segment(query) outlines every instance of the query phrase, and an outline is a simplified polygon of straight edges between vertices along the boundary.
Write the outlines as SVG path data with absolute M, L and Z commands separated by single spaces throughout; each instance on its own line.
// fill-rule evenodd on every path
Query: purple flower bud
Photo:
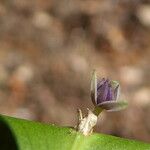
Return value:
M 118 100 L 119 92 L 119 83 L 116 81 L 112 81 L 108 79 L 103 78 L 101 79 L 97 78 L 97 77 L 95 70 L 92 77 L 91 86 L 91 98 L 94 105 L 102 108 L 108 111 L 114 111 L 119 110 L 126 107 L 125 106 L 128 104 L 124 101 L 116 101 Z
M 98 80 L 97 85 L 97 98 L 96 103 L 97 105 L 103 102 L 108 101 L 116 100 L 118 95 L 119 89 L 119 84 L 114 87 L 112 84 L 112 82 L 108 79 L 103 78 L 102 80 Z

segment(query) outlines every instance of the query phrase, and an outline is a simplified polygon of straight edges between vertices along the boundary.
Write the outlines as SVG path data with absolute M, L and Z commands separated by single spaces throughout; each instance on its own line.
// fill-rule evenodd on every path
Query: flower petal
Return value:
M 94 105 L 98 104 L 97 103 L 97 75 L 95 70 L 93 70 L 91 81 L 91 98 Z
M 111 83 L 112 88 L 114 92 L 114 100 L 117 100 L 120 94 L 120 86 L 118 81 L 112 80 Z
M 101 103 L 107 100 L 106 98 L 107 98 L 109 87 L 109 81 L 107 80 L 103 80 L 100 82 L 104 83 L 99 87 L 98 86 L 97 93 L 97 104 Z
M 113 80 L 112 79 L 111 84 L 114 89 L 119 85 L 119 82 L 115 80 Z
M 117 100 L 115 99 L 114 98 L 114 91 L 113 90 L 109 85 L 108 90 L 108 91 L 106 99 L 108 101 Z
M 118 111 L 126 108 L 128 103 L 126 103 L 128 102 L 124 100 L 120 101 L 121 100 L 117 101 L 107 101 L 103 102 L 100 104 L 98 106 L 103 109 L 109 112 L 116 111 Z

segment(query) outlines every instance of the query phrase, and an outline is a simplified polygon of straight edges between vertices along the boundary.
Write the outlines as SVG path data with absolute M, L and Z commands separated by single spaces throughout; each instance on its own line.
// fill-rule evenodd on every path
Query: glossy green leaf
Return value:
M 29 121 L 21 119 L 14 118 L 1 115 L 0 118 L 0 150 L 135 150 L 133 149 L 140 150 L 150 150 L 150 144 L 145 143 L 132 140 L 129 140 L 112 136 L 108 135 L 98 134 L 93 134 L 89 136 L 84 136 L 73 129 L 66 127 L 60 127 L 53 125 L 47 124 L 43 124 L 36 122 Z

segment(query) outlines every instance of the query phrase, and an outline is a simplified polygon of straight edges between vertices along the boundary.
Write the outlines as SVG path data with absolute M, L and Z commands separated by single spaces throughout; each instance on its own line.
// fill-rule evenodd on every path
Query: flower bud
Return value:
M 97 78 L 97 76 L 96 71 L 94 71 L 92 76 L 91 85 L 91 98 L 94 105 L 101 108 L 102 109 L 104 109 L 108 111 L 117 111 L 123 109 L 127 106 L 127 102 L 125 101 L 118 101 L 120 85 L 119 84 L 117 81 L 112 81 L 108 79 L 103 78 L 101 79 Z

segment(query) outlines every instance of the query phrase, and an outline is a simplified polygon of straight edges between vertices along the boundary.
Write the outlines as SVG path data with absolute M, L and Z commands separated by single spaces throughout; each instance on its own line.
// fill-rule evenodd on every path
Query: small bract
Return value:
M 108 111 L 118 111 L 123 109 L 126 108 L 127 104 L 128 103 L 124 100 L 118 100 L 119 95 L 120 91 L 120 86 L 118 82 L 116 81 L 111 80 L 103 78 L 101 79 L 97 77 L 96 71 L 93 71 L 91 83 L 91 98 L 93 103 L 96 107 L 100 107 L 100 108 L 105 110 Z

